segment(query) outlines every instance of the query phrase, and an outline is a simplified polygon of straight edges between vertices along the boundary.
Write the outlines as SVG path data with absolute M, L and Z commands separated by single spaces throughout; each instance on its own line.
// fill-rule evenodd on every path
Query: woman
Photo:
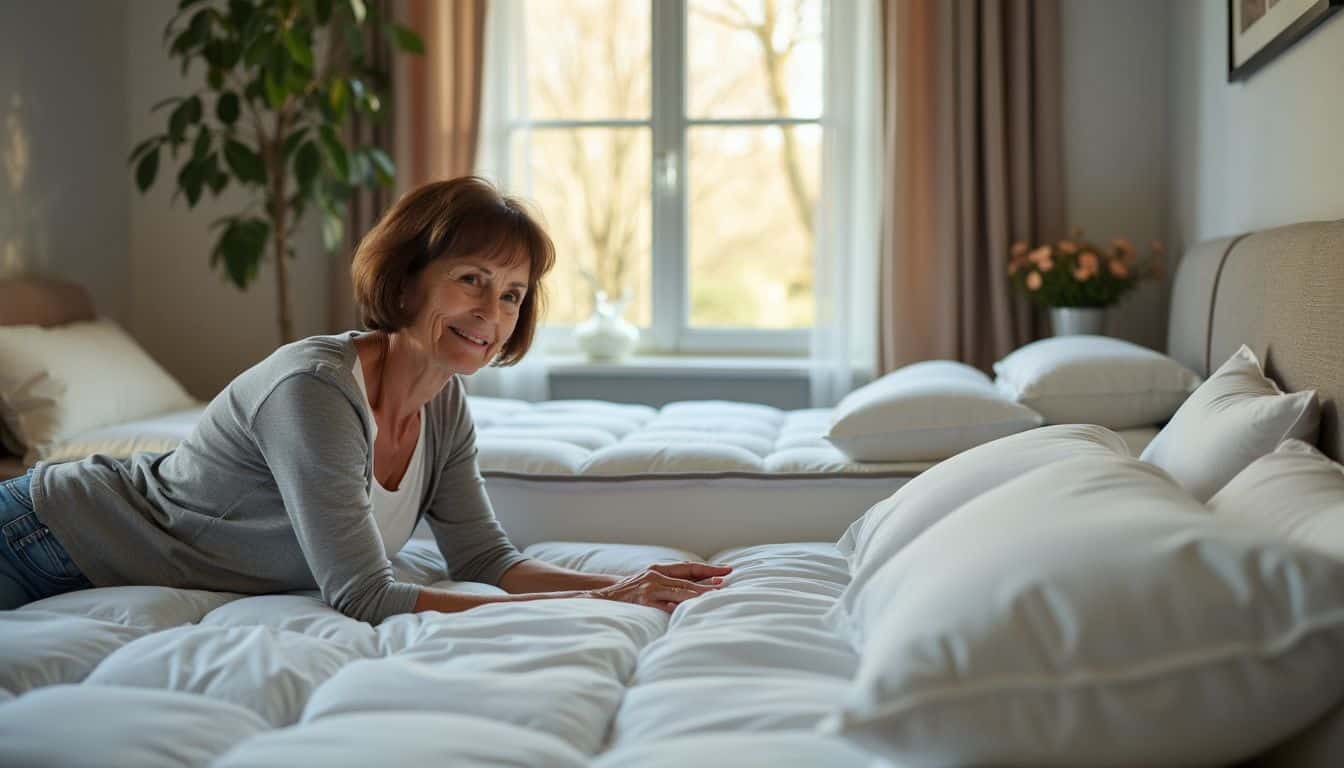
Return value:
M 474 431 L 460 378 L 491 362 L 514 364 L 529 350 L 541 311 L 541 279 L 554 263 L 554 244 L 520 205 L 477 177 L 427 184 L 405 195 L 361 241 L 352 265 L 355 292 L 368 332 L 313 337 L 285 346 L 239 376 L 209 404 L 194 432 L 174 451 L 119 460 L 97 455 L 73 464 L 39 464 L 24 477 L 0 484 L 0 523 L 5 537 L 0 556 L 0 609 L 90 586 L 147 584 L 256 594 L 318 588 L 329 606 L 371 624 L 406 611 L 459 611 L 487 603 L 579 597 L 619 600 L 671 610 L 680 602 L 718 587 L 730 568 L 694 563 L 657 565 L 628 578 L 579 573 L 526 558 L 513 547 L 494 518 L 476 463 Z M 388 558 L 404 545 L 421 516 L 427 519 L 453 579 L 497 584 L 510 594 L 495 596 L 461 594 L 396 581 Z

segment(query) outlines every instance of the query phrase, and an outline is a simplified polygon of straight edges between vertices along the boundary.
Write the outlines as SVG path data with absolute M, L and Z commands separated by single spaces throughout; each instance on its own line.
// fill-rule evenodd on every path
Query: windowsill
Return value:
M 582 356 L 550 355 L 546 359 L 549 375 L 564 377 L 585 377 L 700 378 L 718 376 L 797 379 L 808 378 L 812 364 L 809 358 L 797 357 L 779 357 L 634 355 L 617 362 L 591 362 Z

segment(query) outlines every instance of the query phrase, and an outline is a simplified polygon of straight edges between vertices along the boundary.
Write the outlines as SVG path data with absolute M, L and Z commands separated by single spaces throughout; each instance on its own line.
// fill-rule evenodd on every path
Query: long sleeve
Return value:
M 461 382 L 456 380 L 445 407 L 452 426 L 446 431 L 446 459 L 442 462 L 438 485 L 427 514 L 428 522 L 453 579 L 497 584 L 505 571 L 526 558 L 513 545 L 495 517 L 478 468 L 474 429 Z
M 375 523 L 366 484 L 369 445 L 355 404 L 336 386 L 312 374 L 300 373 L 282 379 L 260 403 L 251 420 L 251 431 L 275 481 L 299 543 L 324 600 L 341 613 L 374 624 L 389 616 L 412 611 L 421 590 L 417 585 L 396 581 Z

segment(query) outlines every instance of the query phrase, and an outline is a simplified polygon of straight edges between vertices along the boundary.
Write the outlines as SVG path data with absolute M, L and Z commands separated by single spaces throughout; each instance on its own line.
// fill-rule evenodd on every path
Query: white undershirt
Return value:
M 424 463 L 422 456 L 425 439 L 425 414 L 422 406 L 420 413 L 420 426 L 415 447 L 405 473 L 396 491 L 387 491 L 374 475 L 371 481 L 369 490 L 375 521 L 389 558 L 398 553 L 411 537 L 418 519 L 420 503 L 425 484 Z M 374 445 L 378 431 L 360 362 L 357 355 L 353 368 L 353 374 L 361 392 L 371 427 L 370 446 Z

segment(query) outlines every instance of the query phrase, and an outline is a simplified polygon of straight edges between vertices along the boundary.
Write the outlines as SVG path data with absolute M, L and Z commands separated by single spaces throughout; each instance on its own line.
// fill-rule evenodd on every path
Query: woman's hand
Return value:
M 670 564 L 656 564 L 637 574 L 625 578 L 610 586 L 590 591 L 593 597 L 614 600 L 655 607 L 670 613 L 681 602 L 718 589 L 726 575 L 732 571 L 731 567 L 710 565 L 701 563 L 674 563 Z

